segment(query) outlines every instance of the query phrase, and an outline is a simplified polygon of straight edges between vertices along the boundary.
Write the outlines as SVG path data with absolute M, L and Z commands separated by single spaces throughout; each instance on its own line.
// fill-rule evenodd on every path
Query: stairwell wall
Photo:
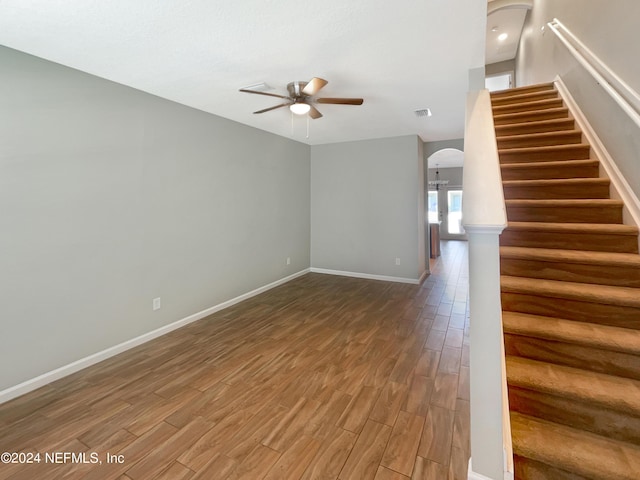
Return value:
M 529 12 L 523 31 L 516 60 L 516 77 L 518 86 L 549 82 L 560 76 L 631 187 L 636 196 L 640 196 L 640 130 L 582 66 L 576 60 L 545 24 L 556 17 L 582 41 L 585 45 L 634 90 L 640 91 L 640 64 L 636 60 L 640 55 L 640 45 L 637 41 L 637 24 L 640 17 L 640 3 L 635 0 L 617 0 L 613 2 L 585 2 L 581 0 L 535 0 L 533 9 Z

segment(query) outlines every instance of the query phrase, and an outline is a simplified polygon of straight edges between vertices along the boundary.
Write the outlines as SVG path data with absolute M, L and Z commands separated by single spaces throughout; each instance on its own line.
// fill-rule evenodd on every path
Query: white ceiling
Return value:
M 484 45 L 487 3 L 476 0 L 403 0 L 397 3 L 386 0 L 325 0 L 321 2 L 302 2 L 298 0 L 247 0 L 229 1 L 205 0 L 0 0 L 0 44 L 108 79 L 263 130 L 311 144 L 416 134 L 426 141 L 460 138 L 463 134 L 465 96 L 468 86 L 468 70 L 484 66 Z M 364 106 L 318 105 L 325 117 L 310 121 L 310 136 L 307 140 L 305 117 L 295 117 L 292 128 L 291 113 L 285 108 L 255 116 L 250 112 L 278 104 L 279 99 L 237 92 L 243 86 L 264 82 L 276 88 L 272 92 L 286 94 L 285 85 L 293 80 L 305 81 L 317 75 L 329 81 L 321 96 L 363 97 Z M 416 118 L 414 110 L 429 107 L 434 115 L 428 118 Z
M 486 31 L 486 41 L 485 54 L 486 64 L 490 64 L 515 58 L 527 12 L 527 8 L 503 8 L 489 14 L 487 18 Z M 505 33 L 509 36 L 503 41 L 498 40 L 498 35 Z

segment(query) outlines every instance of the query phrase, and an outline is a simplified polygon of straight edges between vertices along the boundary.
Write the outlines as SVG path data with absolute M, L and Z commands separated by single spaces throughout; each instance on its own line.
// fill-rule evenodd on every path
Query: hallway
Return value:
M 316 274 L 305 276 L 0 406 L 0 451 L 41 453 L 42 462 L 27 465 L 0 464 L 0 479 L 44 478 L 99 479 L 307 479 L 466 479 L 469 450 L 469 354 L 467 308 L 467 243 L 458 241 L 442 241 L 442 255 L 432 263 L 432 275 L 420 286 Z M 83 453 L 87 463 L 67 462 L 54 464 L 44 461 L 47 452 Z M 107 452 L 122 460 L 107 464 Z M 101 463 L 91 463 L 92 453 Z

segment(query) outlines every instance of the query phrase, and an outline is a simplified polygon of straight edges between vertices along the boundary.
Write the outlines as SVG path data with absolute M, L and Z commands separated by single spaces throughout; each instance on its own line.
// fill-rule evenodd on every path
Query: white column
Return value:
M 503 411 L 505 399 L 503 388 L 503 344 L 500 297 L 499 248 L 499 234 L 502 229 L 497 230 L 469 231 L 467 226 L 469 241 L 470 363 L 471 433 L 471 442 L 472 464 L 469 478 L 486 478 L 500 480 L 504 478 L 504 442 Z

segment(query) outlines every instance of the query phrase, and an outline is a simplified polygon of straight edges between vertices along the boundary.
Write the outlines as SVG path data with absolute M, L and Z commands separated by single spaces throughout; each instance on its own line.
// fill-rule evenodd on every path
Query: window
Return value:
M 448 202 L 448 214 L 447 221 L 449 234 L 465 234 L 464 230 L 462 226 L 462 190 L 450 190 L 447 192 Z
M 438 191 L 428 191 L 428 223 L 436 223 L 439 221 L 438 208 Z
M 485 78 L 485 87 L 490 91 L 498 91 L 508 89 L 512 87 L 512 73 L 505 73 L 497 75 L 488 77 Z

